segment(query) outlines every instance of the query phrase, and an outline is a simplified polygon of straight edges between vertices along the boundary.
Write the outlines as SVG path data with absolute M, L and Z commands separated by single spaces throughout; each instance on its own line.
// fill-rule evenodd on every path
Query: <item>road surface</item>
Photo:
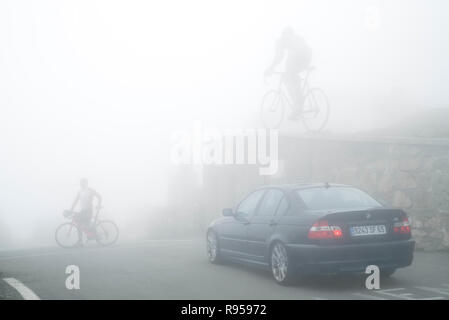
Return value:
M 335 276 L 324 276 L 312 277 L 304 282 L 291 287 L 283 287 L 276 284 L 268 272 L 237 264 L 211 265 L 206 258 L 204 242 L 198 239 L 187 240 L 153 240 L 132 244 L 118 244 L 114 247 L 104 248 L 93 245 L 87 247 L 67 250 L 56 247 L 26 250 L 0 251 L 0 299 L 24 299 L 17 288 L 8 283 L 8 279 L 16 280 L 32 293 L 41 299 L 449 299 L 449 253 L 436 253 L 416 252 L 413 266 L 398 271 L 391 279 L 382 280 L 380 290 L 366 290 L 365 285 L 365 275 Z M 80 289 L 67 290 L 65 283 L 68 276 L 65 272 L 68 265 L 77 265 L 80 270 Z

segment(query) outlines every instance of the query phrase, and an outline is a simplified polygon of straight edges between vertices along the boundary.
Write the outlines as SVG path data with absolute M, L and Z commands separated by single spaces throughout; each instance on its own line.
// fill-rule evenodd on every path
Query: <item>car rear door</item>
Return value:
M 264 261 L 267 247 L 267 243 L 275 228 L 280 217 L 276 215 L 276 212 L 283 197 L 284 197 L 284 193 L 278 189 L 270 189 L 265 194 L 261 202 L 259 207 L 253 216 L 249 218 L 250 222 L 247 226 L 248 244 L 248 252 L 252 259 L 259 261 Z

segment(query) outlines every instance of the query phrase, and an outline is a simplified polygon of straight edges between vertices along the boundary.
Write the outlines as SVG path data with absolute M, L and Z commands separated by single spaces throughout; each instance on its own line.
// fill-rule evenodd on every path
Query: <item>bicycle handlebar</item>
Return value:
M 77 213 L 77 212 L 69 210 L 64 210 L 63 212 L 63 216 L 68 219 L 74 217 Z M 103 209 L 103 206 L 98 206 L 94 209 L 96 209 L 96 215 L 97 217 L 101 209 Z

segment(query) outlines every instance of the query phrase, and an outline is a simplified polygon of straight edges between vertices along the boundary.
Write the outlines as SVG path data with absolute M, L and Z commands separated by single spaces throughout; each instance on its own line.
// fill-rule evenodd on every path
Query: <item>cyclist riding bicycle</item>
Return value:
M 310 66 L 311 56 L 311 50 L 303 38 L 295 33 L 291 27 L 286 27 L 283 31 L 281 37 L 276 40 L 276 49 L 274 58 L 271 64 L 265 72 L 265 76 L 270 76 L 274 72 L 275 68 L 285 60 L 284 65 L 284 82 L 293 103 L 294 109 L 290 117 L 291 120 L 297 120 L 302 113 L 303 98 L 300 90 L 301 86 L 301 80 L 300 73 L 305 70 Z
M 84 178 L 80 180 L 80 189 L 70 210 L 73 211 L 78 203 L 80 203 L 80 211 L 76 214 L 75 219 L 78 223 L 86 229 L 88 237 L 94 237 L 95 235 L 90 225 L 92 220 L 93 214 L 93 210 L 94 198 L 97 198 L 97 205 L 100 209 L 102 200 L 100 194 L 88 186 L 88 180 Z M 79 245 L 82 245 L 82 234 L 81 230 L 78 230 L 79 238 Z

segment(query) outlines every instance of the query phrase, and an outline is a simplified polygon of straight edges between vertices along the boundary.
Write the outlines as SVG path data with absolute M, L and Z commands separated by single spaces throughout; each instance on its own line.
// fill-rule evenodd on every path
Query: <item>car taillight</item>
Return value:
M 331 226 L 329 225 L 327 220 L 319 220 L 313 224 L 309 231 L 308 236 L 309 239 L 340 239 L 344 236 L 343 235 L 341 228 L 338 226 Z
M 403 217 L 402 220 L 393 224 L 393 229 L 394 233 L 399 234 L 410 234 L 411 230 L 410 224 L 408 219 L 407 217 Z

